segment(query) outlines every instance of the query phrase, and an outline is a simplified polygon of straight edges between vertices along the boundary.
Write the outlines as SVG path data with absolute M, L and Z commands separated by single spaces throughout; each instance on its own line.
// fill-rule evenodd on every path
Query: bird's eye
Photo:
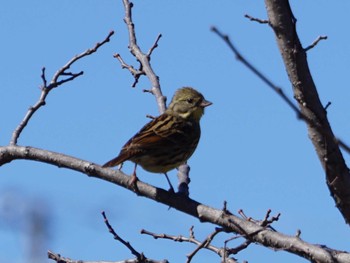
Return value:
M 188 98 L 190 99 L 187 99 L 187 102 L 191 104 L 193 103 L 193 99 L 192 98 Z

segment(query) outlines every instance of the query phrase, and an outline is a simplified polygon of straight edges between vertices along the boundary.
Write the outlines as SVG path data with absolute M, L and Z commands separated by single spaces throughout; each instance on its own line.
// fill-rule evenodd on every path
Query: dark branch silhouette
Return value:
M 306 51 L 316 46 L 318 42 L 327 37 L 320 37 L 307 48 L 303 48 L 296 31 L 296 20 L 290 8 L 288 0 L 277 2 L 265 0 L 267 8 L 269 19 L 267 23 L 274 31 L 276 35 L 276 39 L 286 67 L 290 81 L 293 87 L 294 97 L 298 104 L 298 108 L 285 94 L 281 88 L 277 86 L 269 79 L 249 62 L 241 54 L 232 43 L 228 36 L 220 32 L 217 28 L 213 27 L 212 31 L 222 38 L 235 55 L 238 60 L 242 63 L 280 96 L 297 115 L 298 118 L 304 120 L 308 127 L 309 138 L 311 139 L 322 166 L 325 170 L 327 181 L 327 185 L 338 208 L 346 222 L 350 223 L 350 204 L 350 178 L 349 171 L 339 147 L 340 146 L 350 154 L 349 147 L 343 142 L 335 137 L 327 118 L 327 113 L 320 100 L 308 66 L 306 55 Z M 259 19 L 253 19 L 249 18 L 255 22 Z

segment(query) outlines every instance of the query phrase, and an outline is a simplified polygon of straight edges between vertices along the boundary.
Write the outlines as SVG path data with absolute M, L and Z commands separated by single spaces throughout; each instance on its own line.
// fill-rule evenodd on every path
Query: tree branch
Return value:
M 142 262 L 137 259 L 133 259 L 118 261 L 91 261 L 75 260 L 69 259 L 71 258 L 64 257 L 59 254 L 55 253 L 51 251 L 48 251 L 48 258 L 53 260 L 57 262 L 58 263 L 168 263 L 168 261 L 156 261 L 150 260 Z
M 198 251 L 202 249 L 206 249 L 211 251 L 217 254 L 222 258 L 225 257 L 225 263 L 236 263 L 237 261 L 232 258 L 227 258 L 228 253 L 226 253 L 228 249 L 223 249 L 212 245 L 211 242 L 215 236 L 219 233 L 224 231 L 224 229 L 222 228 L 216 228 L 214 232 L 209 235 L 205 240 L 201 242 L 195 238 L 193 231 L 193 225 L 190 229 L 190 235 L 189 237 L 169 235 L 167 234 L 157 234 L 143 229 L 141 230 L 141 234 L 145 234 L 151 236 L 156 239 L 167 239 L 172 240 L 176 242 L 185 242 L 192 243 L 198 246 L 196 248 L 194 251 L 187 255 L 187 262 L 189 263 Z
M 98 43 L 92 48 L 87 50 L 80 54 L 75 56 L 71 59 L 62 67 L 55 73 L 50 82 L 48 86 L 45 73 L 45 68 L 46 67 L 42 68 L 42 72 L 41 77 L 43 81 L 43 85 L 41 87 L 41 93 L 39 99 L 35 105 L 30 107 L 23 119 L 14 131 L 11 138 L 10 145 L 16 145 L 20 135 L 23 130 L 27 125 L 29 121 L 35 112 L 39 109 L 46 104 L 46 98 L 50 92 L 50 91 L 59 86 L 67 82 L 71 81 L 80 76 L 83 75 L 83 71 L 76 73 L 66 72 L 74 63 L 82 58 L 91 54 L 97 51 L 101 46 L 110 41 L 111 36 L 115 33 L 112 30 L 102 42 Z M 67 76 L 69 77 L 59 80 L 61 77 L 65 77 Z
M 329 38 L 326 36 L 319 36 L 313 43 L 304 49 L 306 51 L 307 51 L 313 48 L 322 40 L 326 40 Z
M 129 49 L 132 54 L 140 63 L 140 67 L 139 72 L 141 72 L 148 77 L 151 83 L 152 87 L 150 90 L 155 97 L 157 102 L 159 112 L 162 113 L 166 110 L 166 97 L 163 96 L 159 81 L 159 77 L 155 73 L 152 68 L 150 64 L 150 56 L 155 48 L 157 47 L 159 39 L 160 39 L 161 35 L 158 36 L 154 44 L 149 51 L 148 54 L 143 53 L 139 46 L 137 44 L 135 29 L 135 26 L 132 19 L 132 10 L 133 4 L 127 0 L 123 0 L 125 11 L 125 16 L 124 21 L 127 26 L 128 31 L 129 35 Z
M 238 60 L 242 63 L 280 96 L 297 115 L 298 118 L 304 120 L 308 127 L 309 136 L 314 146 L 322 166 L 326 173 L 327 184 L 333 198 L 345 221 L 349 224 L 350 219 L 350 181 L 349 170 L 339 148 L 340 145 L 346 152 L 350 153 L 349 147 L 335 137 L 327 119 L 327 113 L 325 108 L 320 102 L 317 91 L 307 64 L 306 53 L 311 47 L 304 49 L 301 45 L 295 28 L 296 20 L 293 15 L 289 5 L 288 0 L 278 2 L 270 0 L 265 0 L 269 17 L 268 23 L 274 30 L 279 47 L 291 82 L 293 86 L 294 96 L 300 106 L 298 107 L 288 98 L 281 88 L 277 86 L 243 57 L 230 40 L 228 36 L 220 32 L 217 28 L 213 27 L 212 31 L 222 38 L 235 55 Z M 321 37 L 310 46 L 314 46 L 325 37 Z
M 141 263 L 150 263 L 152 262 L 157 263 L 155 262 L 162 263 L 168 263 L 168 261 L 166 260 L 158 261 L 150 259 L 147 258 L 143 253 L 139 253 L 130 243 L 131 242 L 126 241 L 118 235 L 110 224 L 106 215 L 104 211 L 103 210 L 102 214 L 105 223 L 109 231 L 113 236 L 115 240 L 119 241 L 121 243 L 130 250 L 131 253 L 136 256 L 136 262 Z
M 307 120 L 307 124 L 309 137 L 313 144 L 322 166 L 326 174 L 327 185 L 336 204 L 343 217 L 348 224 L 350 223 L 350 181 L 349 170 L 346 164 L 339 147 L 338 141 L 335 137 L 327 118 L 327 114 L 321 102 L 307 63 L 306 51 L 302 46 L 296 31 L 296 20 L 291 10 L 288 0 L 279 1 L 265 0 L 270 24 L 275 33 L 277 42 L 291 83 L 293 87 L 294 96 L 298 103 L 300 111 Z
M 203 204 L 180 194 L 170 193 L 163 189 L 155 187 L 137 180 L 138 195 L 142 196 L 171 207 L 197 218 L 202 222 L 209 222 L 224 228 L 226 232 L 234 232 L 246 236 L 251 241 L 273 249 L 286 251 L 316 262 L 329 262 L 346 263 L 350 262 L 350 254 L 347 252 L 339 251 L 323 246 L 311 244 L 304 241 L 298 237 L 285 235 L 267 228 L 261 225 L 228 213 L 221 209 L 216 209 Z M 18 159 L 24 159 L 47 163 L 60 167 L 62 167 L 81 172 L 89 176 L 104 180 L 131 190 L 130 189 L 129 181 L 130 177 L 118 170 L 106 169 L 96 164 L 66 155 L 36 148 L 12 145 L 0 147 L 0 166 Z
M 140 68 L 137 70 L 133 67 L 125 63 L 119 54 L 114 55 L 120 62 L 123 68 L 127 68 L 131 73 L 134 76 L 135 80 L 132 86 L 134 87 L 138 82 L 139 77 L 145 74 L 151 83 L 152 89 L 143 90 L 150 93 L 155 96 L 158 107 L 160 114 L 164 113 L 166 106 L 166 97 L 162 93 L 160 85 L 159 78 L 155 73 L 152 68 L 150 63 L 151 55 L 156 47 L 158 47 L 158 43 L 162 35 L 160 33 L 157 37 L 153 45 L 149 50 L 147 54 L 143 53 L 137 43 L 135 28 L 132 18 L 132 10 L 133 4 L 127 0 L 123 0 L 125 10 L 125 14 L 124 21 L 127 26 L 128 31 L 129 35 L 129 49 L 131 53 L 137 60 L 140 64 Z M 178 171 L 177 175 L 178 179 L 178 192 L 183 194 L 187 196 L 189 195 L 189 189 L 188 185 L 190 182 L 189 174 L 190 168 L 187 164 L 183 164 L 178 167 Z

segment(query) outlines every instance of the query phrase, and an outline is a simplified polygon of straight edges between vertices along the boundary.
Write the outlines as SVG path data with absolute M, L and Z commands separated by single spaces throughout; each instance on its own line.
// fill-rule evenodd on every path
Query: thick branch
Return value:
M 138 194 L 140 195 L 174 208 L 197 218 L 202 222 L 209 222 L 222 227 L 228 232 L 233 232 L 241 235 L 252 241 L 273 249 L 286 251 L 317 262 L 329 262 L 346 263 L 350 262 L 350 253 L 338 251 L 326 247 L 307 243 L 298 237 L 293 236 L 289 236 L 276 232 L 258 224 L 236 216 L 219 209 L 212 208 L 182 195 L 171 193 L 163 189 L 157 188 L 139 181 L 137 182 Z M 11 145 L 9 146 L 0 147 L 0 166 L 15 160 L 20 159 L 32 160 L 51 164 L 59 167 L 63 167 L 84 173 L 89 176 L 101 179 L 129 189 L 129 179 L 131 178 L 118 170 L 106 169 L 96 164 L 69 156 L 36 148 Z
M 325 171 L 326 175 L 327 184 L 338 208 L 342 214 L 346 222 L 350 224 L 350 180 L 349 171 L 328 121 L 326 112 L 320 100 L 307 63 L 306 51 L 302 46 L 296 31 L 296 20 L 290 8 L 288 0 L 279 1 L 271 0 L 265 0 L 270 24 L 275 33 L 277 42 L 284 61 L 289 78 L 292 84 L 295 98 L 299 104 L 300 111 L 307 119 L 308 133 L 321 163 Z

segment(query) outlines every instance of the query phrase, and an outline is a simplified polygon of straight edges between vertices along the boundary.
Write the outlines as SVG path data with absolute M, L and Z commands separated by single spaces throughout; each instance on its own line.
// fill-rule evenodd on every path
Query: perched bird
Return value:
M 134 185 L 137 180 L 136 173 L 136 167 L 139 165 L 149 172 L 158 173 L 164 173 L 172 191 L 173 188 L 166 173 L 184 163 L 189 159 L 197 147 L 200 137 L 200 120 L 204 112 L 204 108 L 212 104 L 212 103 L 206 100 L 203 95 L 194 89 L 189 87 L 185 87 L 177 90 L 165 112 L 148 123 L 123 146 L 118 156 L 104 164 L 103 167 L 111 167 L 119 165 L 125 161 L 129 160 L 135 163 L 134 171 L 132 175 L 133 176 L 131 181 Z

